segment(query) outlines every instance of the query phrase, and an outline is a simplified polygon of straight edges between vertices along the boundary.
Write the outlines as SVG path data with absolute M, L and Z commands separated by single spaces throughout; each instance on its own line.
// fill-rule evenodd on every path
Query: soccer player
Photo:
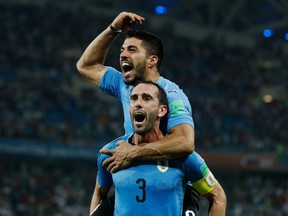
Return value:
M 114 173 L 109 172 L 102 164 L 105 159 L 109 158 L 109 155 L 100 153 L 98 157 L 98 170 L 94 193 L 91 202 L 98 206 L 114 183 L 115 189 L 115 205 L 114 216 L 131 215 L 167 215 L 182 216 L 183 200 L 188 179 L 200 193 L 208 198 L 211 208 L 210 212 L 218 216 L 225 215 L 226 201 L 221 195 L 223 190 L 206 165 L 204 161 L 195 151 L 194 153 L 176 160 L 152 161 L 136 161 L 129 167 Z M 114 140 L 104 147 L 108 149 L 113 149 L 117 148 L 117 141 L 124 140 L 131 146 L 152 143 L 165 137 L 160 128 L 160 123 L 167 113 L 168 107 L 168 103 L 165 91 L 158 85 L 149 81 L 136 84 L 131 93 L 130 98 L 130 114 L 134 131 Z
M 133 132 L 132 122 L 130 118 L 129 109 L 129 96 L 132 86 L 139 81 L 151 81 L 156 83 L 163 87 L 167 94 L 169 105 L 169 109 L 167 125 L 167 136 L 151 143 L 143 143 L 140 145 L 131 145 L 124 140 L 118 140 L 116 149 L 102 149 L 101 152 L 112 155 L 104 161 L 102 165 L 107 166 L 109 172 L 116 172 L 131 165 L 139 160 L 168 160 L 185 157 L 194 151 L 194 123 L 192 117 L 192 111 L 188 99 L 181 89 L 174 83 L 160 76 L 160 68 L 164 54 L 164 49 L 162 41 L 156 35 L 142 31 L 128 31 L 126 38 L 120 50 L 120 64 L 122 73 L 111 67 L 104 66 L 105 59 L 111 45 L 117 36 L 122 32 L 126 32 L 132 25 L 143 22 L 144 18 L 134 13 L 122 12 L 115 18 L 111 24 L 90 43 L 77 63 L 77 67 L 80 73 L 98 86 L 106 93 L 111 95 L 120 99 L 123 107 L 124 115 L 124 127 L 126 135 Z M 186 211 L 193 211 L 196 216 L 197 213 L 198 195 L 187 188 L 184 202 L 190 205 L 184 207 L 183 215 Z

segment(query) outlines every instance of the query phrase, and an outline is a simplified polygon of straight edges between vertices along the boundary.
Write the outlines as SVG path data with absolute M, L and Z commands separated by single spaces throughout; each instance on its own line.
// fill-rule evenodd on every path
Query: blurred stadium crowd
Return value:
M 123 122 L 120 103 L 112 98 L 105 96 L 78 74 L 75 66 L 76 62 L 90 41 L 111 22 L 109 18 L 90 13 L 84 9 L 72 10 L 60 9 L 48 4 L 44 7 L 32 5 L 12 5 L 0 3 L 0 81 L 0 140 L 35 140 L 47 143 L 90 146 L 101 146 L 123 133 L 122 126 Z M 259 45 L 257 49 L 249 50 L 238 48 L 224 47 L 208 41 L 200 43 L 177 37 L 170 32 L 162 30 L 156 33 L 163 39 L 166 45 L 166 54 L 162 71 L 164 76 L 176 82 L 188 96 L 192 105 L 196 131 L 196 149 L 204 151 L 246 152 L 274 152 L 287 159 L 288 119 L 287 88 L 288 84 L 287 61 L 288 56 L 281 48 Z M 68 171 L 63 168 L 48 168 L 38 165 L 13 163 L 12 165 L 1 164 L 0 215 L 86 215 L 94 182 L 95 171 L 92 167 L 77 169 L 69 167 Z M 271 209 L 279 215 L 288 215 L 288 188 L 287 175 L 272 183 L 273 178 L 263 177 L 256 175 L 250 175 L 220 178 L 230 198 L 228 202 L 230 215 L 271 215 Z M 121 40 L 118 41 L 109 54 L 107 63 L 118 68 L 118 57 Z M 263 102 L 262 97 L 269 90 L 275 99 L 269 103 Z M 64 206 L 72 211 L 62 213 Z
M 25 215 L 34 216 L 45 216 L 49 215 L 58 216 L 83 216 L 88 215 L 90 202 L 95 182 L 96 167 L 90 163 L 76 163 L 58 162 L 57 166 L 54 162 L 40 161 L 36 162 L 16 160 L 8 164 L 0 163 L 0 216 L 7 216 Z M 217 176 L 227 193 L 228 201 L 227 215 L 236 216 L 288 216 L 288 193 L 287 176 L 279 175 L 271 176 L 263 174 L 247 173 L 242 174 L 230 172 L 228 174 L 219 172 Z M 206 209 L 208 208 L 206 199 L 201 198 L 200 205 L 200 216 L 207 216 Z
M 120 108 L 118 101 L 105 97 L 86 82 L 77 72 L 75 66 L 77 60 L 88 44 L 111 20 L 88 13 L 76 11 L 57 10 L 53 7 L 39 8 L 35 6 L 6 6 L 1 4 L 1 30 L 6 33 L 1 35 L 1 78 L 0 82 L 1 112 L 1 120 L 0 133 L 1 137 L 7 137 L 45 140 L 56 143 L 60 142 L 69 144 L 98 145 L 102 146 L 105 142 L 122 134 L 122 116 L 118 115 Z M 227 48 L 207 43 L 196 43 L 180 38 L 175 37 L 167 32 L 155 32 L 163 38 L 167 47 L 163 68 L 163 75 L 174 80 L 182 88 L 189 98 L 192 105 L 196 128 L 197 148 L 206 150 L 233 149 L 244 151 L 273 151 L 279 145 L 284 145 L 288 138 L 288 132 L 284 129 L 288 120 L 287 103 L 282 96 L 287 95 L 287 57 L 279 49 L 275 50 L 268 49 L 246 50 L 235 48 Z M 282 86 L 286 92 L 280 92 L 271 103 L 262 103 L 261 92 L 265 86 Z M 118 55 L 119 47 L 115 46 L 107 62 L 118 69 Z

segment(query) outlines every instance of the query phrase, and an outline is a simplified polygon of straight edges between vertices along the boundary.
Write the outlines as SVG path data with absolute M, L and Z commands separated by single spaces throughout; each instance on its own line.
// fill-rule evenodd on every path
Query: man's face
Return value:
M 159 128 L 159 125 L 155 125 L 156 121 L 160 121 L 160 117 L 163 117 L 167 111 L 167 107 L 163 105 L 159 105 L 158 93 L 159 93 L 158 89 L 156 86 L 149 84 L 142 84 L 137 85 L 132 91 L 130 95 L 130 113 L 134 130 L 138 134 L 143 135 L 150 131 L 155 126 Z
M 120 55 L 120 64 L 124 79 L 124 82 L 129 85 L 135 85 L 136 82 L 140 81 L 144 81 L 146 73 L 147 58 L 146 51 L 141 44 L 142 41 L 136 38 L 127 38 L 124 42 L 121 48 Z

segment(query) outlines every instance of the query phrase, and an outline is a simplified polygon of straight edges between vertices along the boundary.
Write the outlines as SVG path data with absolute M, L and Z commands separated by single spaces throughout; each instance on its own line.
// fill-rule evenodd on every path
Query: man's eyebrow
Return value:
M 134 96 L 139 96 L 135 93 L 133 94 L 132 95 L 131 93 L 130 98 Z
M 146 97 L 152 97 L 152 95 L 148 93 L 141 93 L 143 94 L 138 94 L 140 95 Z M 131 93 L 130 97 L 134 96 L 138 96 L 139 95 L 136 93 L 132 94 Z
M 134 48 L 138 49 L 138 46 L 134 45 L 129 45 L 125 47 L 128 48 L 126 49 Z M 126 48 L 123 46 L 121 46 L 121 49 L 125 49 Z
M 130 45 L 127 47 L 132 48 L 138 48 L 138 46 L 134 45 Z
M 149 97 L 153 98 L 152 97 L 152 95 L 148 93 L 142 93 L 142 96 Z

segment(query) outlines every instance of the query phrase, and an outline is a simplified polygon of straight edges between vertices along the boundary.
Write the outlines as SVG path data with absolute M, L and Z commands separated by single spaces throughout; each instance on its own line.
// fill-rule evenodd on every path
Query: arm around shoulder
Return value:
M 134 156 L 136 157 L 133 159 L 155 160 L 168 159 L 168 160 L 180 158 L 187 155 L 191 154 L 195 149 L 194 142 L 195 140 L 194 129 L 191 125 L 187 124 L 181 124 L 170 129 L 170 134 L 165 137 L 164 138 L 152 143 L 147 143 L 139 145 L 139 150 Z

